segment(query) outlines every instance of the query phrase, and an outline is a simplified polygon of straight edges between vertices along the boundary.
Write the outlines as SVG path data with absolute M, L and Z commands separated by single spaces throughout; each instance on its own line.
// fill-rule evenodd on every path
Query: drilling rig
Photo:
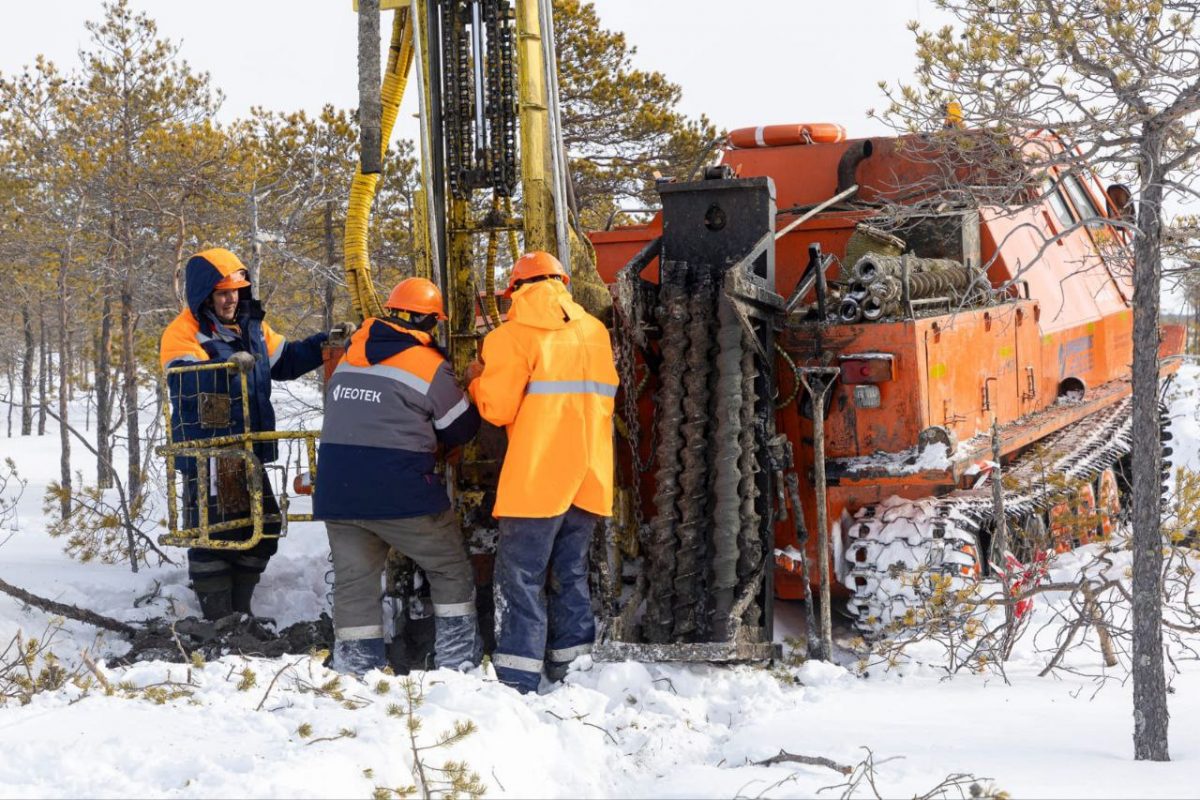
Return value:
M 1107 537 L 1123 518 L 1130 473 L 1131 278 L 1125 229 L 1131 213 L 1125 186 L 1106 186 L 1072 160 L 1023 186 L 1025 202 L 1000 205 L 969 199 L 932 203 L 928 187 L 954 169 L 934 138 L 922 135 L 847 140 L 838 124 L 797 124 L 740 129 L 729 134 L 706 191 L 699 184 L 663 186 L 661 213 L 646 224 L 593 233 L 601 275 L 630 297 L 617 336 L 637 343 L 622 368 L 623 384 L 642 391 L 624 404 L 647 435 L 629 442 L 623 466 L 643 496 L 656 499 L 641 510 L 655 534 L 643 538 L 644 556 L 652 565 L 645 615 L 678 601 L 687 588 L 691 561 L 666 552 L 683 544 L 685 523 L 671 535 L 663 529 L 662 493 L 693 482 L 687 441 L 680 445 L 675 428 L 691 415 L 679 411 L 677 383 L 700 385 L 708 365 L 693 348 L 715 345 L 701 336 L 684 344 L 685 366 L 679 366 L 679 331 L 690 318 L 672 303 L 672 247 L 680 217 L 673 193 L 694 190 L 704 219 L 690 229 L 709 243 L 722 235 L 719 224 L 733 218 L 722 191 L 730 182 L 767 181 L 772 190 L 771 219 L 762 229 L 774 234 L 772 289 L 786 300 L 771 354 L 780 380 L 766 388 L 785 447 L 771 448 L 770 430 L 755 432 L 768 456 L 784 494 L 774 525 L 775 597 L 811 600 L 814 583 L 822 592 L 820 637 L 828 657 L 831 605 L 842 602 L 854 628 L 866 635 L 884 634 L 922 605 L 938 585 L 960 587 L 977 580 L 1009 549 L 1025 560 Z M 687 620 L 676 616 L 671 627 L 642 624 L 642 639 L 687 641 Z M 1177 355 L 1183 342 L 1182 326 L 1162 326 L 1160 356 Z M 1066 144 L 1041 134 L 1037 146 L 1066 154 Z M 994 181 L 987 173 L 959 176 L 964 184 Z M 1003 492 L 993 492 L 992 471 L 1004 469 Z M 709 517 L 715 504 L 711 486 L 706 499 Z
M 559 111 L 551 0 L 359 0 L 361 164 L 352 184 L 345 240 L 346 279 L 353 306 L 361 317 L 380 313 L 367 251 L 369 213 L 386 147 L 411 75 L 419 101 L 421 180 L 413 211 L 416 272 L 442 288 L 450 316 L 441 340 L 460 375 L 504 312 L 495 293 L 502 252 L 542 249 L 559 255 L 580 304 L 611 325 L 621 384 L 614 434 L 618 447 L 616 512 L 597 534 L 593 562 L 600 659 L 764 661 L 774 658 L 774 601 L 803 599 L 822 613 L 809 627 L 828 658 L 835 602 L 864 635 L 885 633 L 942 584 L 965 585 L 987 575 L 1000 549 L 1025 558 L 1107 537 L 1123 519 L 1130 464 L 1131 278 L 1123 266 L 1129 190 L 1103 184 L 1079 165 L 1038 176 L 1017 206 L 959 199 L 931 204 L 925 186 L 946 172 L 947 158 L 926 135 L 848 139 L 840 124 L 767 125 L 732 131 L 698 179 L 657 181 L 661 207 L 647 222 L 584 234 L 574 213 Z M 503 432 L 490 428 L 445 471 L 482 585 L 488 585 L 494 487 L 504 452 Z M 391 593 L 411 612 L 413 575 L 396 569 Z M 378 76 L 381 10 L 393 13 L 387 63 Z M 1182 328 L 1162 327 L 1161 355 L 1180 352 Z M 172 515 L 171 543 L 194 544 L 207 530 L 178 530 Z M 207 444 L 250 449 L 250 434 Z M 1067 144 L 1041 134 L 1041 145 L 1067 152 Z M 998 467 L 1007 475 L 1001 492 L 990 479 Z
M 599 280 L 592 241 L 578 228 L 562 142 L 551 0 L 379 0 L 378 7 L 394 13 L 388 64 L 382 78 L 380 131 L 371 132 L 363 110 L 363 154 L 386 146 L 408 76 L 415 76 L 420 112 L 421 185 L 414 214 L 418 274 L 438 283 L 447 299 L 449 320 L 443 343 L 460 374 L 475 355 L 483 334 L 502 320 L 495 289 L 499 243 L 505 242 L 514 260 L 519 249 L 553 251 L 570 273 L 573 296 L 593 315 L 608 321 L 613 303 L 611 290 Z M 774 200 L 769 178 L 741 182 L 726 175 L 727 209 L 719 220 L 704 217 L 714 185 L 663 187 L 680 214 L 679 237 L 664 239 L 662 251 L 671 262 L 673 305 L 692 307 L 687 330 L 669 325 L 671 361 L 681 368 L 689 340 L 694 356 L 706 357 L 713 342 L 714 407 L 724 422 L 710 426 L 707 378 L 673 382 L 676 404 L 666 416 L 677 423 L 668 439 L 686 443 L 685 461 L 695 467 L 677 488 L 664 481 L 658 504 L 667 507 L 682 493 L 691 501 L 680 520 L 657 524 L 663 542 L 679 527 L 691 545 L 680 550 L 687 590 L 677 609 L 656 607 L 656 614 L 687 619 L 689 645 L 712 643 L 702 655 L 717 660 L 767 659 L 774 654 L 770 626 L 771 534 L 775 475 L 767 442 L 779 449 L 772 411 L 774 338 L 784 300 L 774 293 Z M 502 432 L 487 429 L 449 472 L 456 506 L 470 537 L 480 583 L 486 583 L 491 510 L 503 445 Z M 347 281 L 356 310 L 365 317 L 378 311 L 366 253 L 367 214 L 378 176 L 365 158 L 352 187 L 346 241 Z M 598 541 L 611 546 L 597 549 L 600 616 L 617 618 L 616 605 L 622 598 L 624 562 L 611 556 L 622 541 L 627 549 L 641 537 L 636 483 L 626 481 L 619 492 L 618 512 Z M 613 636 L 613 656 L 696 658 L 696 650 L 673 652 L 664 638 L 653 651 L 637 652 L 640 640 Z M 370 30 L 375 1 L 360 0 L 360 67 L 379 61 L 370 48 L 380 38 Z M 706 532 L 710 483 L 721 531 L 710 548 Z M 378 82 L 368 78 L 361 87 L 361 108 L 370 109 Z M 688 228 L 722 232 L 717 250 Z M 636 437 L 637 419 L 632 433 L 621 418 L 616 427 Z

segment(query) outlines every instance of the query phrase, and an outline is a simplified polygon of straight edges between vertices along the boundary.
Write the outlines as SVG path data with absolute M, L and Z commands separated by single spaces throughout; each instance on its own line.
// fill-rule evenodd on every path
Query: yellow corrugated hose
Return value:
M 363 175 L 359 170 L 353 178 L 348 205 L 344 239 L 344 260 L 348 290 L 355 310 L 362 318 L 381 315 L 382 308 L 371 278 L 369 255 L 369 224 L 371 207 L 376 193 L 380 174 Z M 409 7 L 394 11 L 392 35 L 386 70 L 381 91 L 382 108 L 381 125 L 382 150 L 385 155 L 397 116 L 414 56 L 412 26 L 408 24 Z

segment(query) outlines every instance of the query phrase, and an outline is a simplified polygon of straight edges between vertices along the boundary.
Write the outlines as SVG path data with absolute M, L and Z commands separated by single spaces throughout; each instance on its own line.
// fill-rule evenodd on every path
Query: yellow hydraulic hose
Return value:
M 364 175 L 357 170 L 351 186 L 344 236 L 344 260 L 348 290 L 355 310 L 362 318 L 381 315 L 382 308 L 372 282 L 369 258 L 369 224 L 370 212 L 381 174 Z M 397 116 L 414 56 L 412 27 L 409 23 L 410 7 L 403 7 L 394 12 L 392 35 L 387 64 L 382 86 L 381 147 L 385 155 Z

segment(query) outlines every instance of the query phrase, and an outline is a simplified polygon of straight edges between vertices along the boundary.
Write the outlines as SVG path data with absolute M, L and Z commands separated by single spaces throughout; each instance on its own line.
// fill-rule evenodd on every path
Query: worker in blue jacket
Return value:
M 438 321 L 445 319 L 442 294 L 430 280 L 414 277 L 397 284 L 385 304 L 385 316 L 368 318 L 354 335 L 328 383 L 313 514 L 326 522 L 334 568 L 333 607 L 335 641 L 333 667 L 357 675 L 386 664 L 380 586 L 389 546 L 412 560 L 429 580 L 435 629 L 434 665 L 456 669 L 478 665 L 483 654 L 477 619 L 474 575 L 436 454 L 456 449 L 474 437 L 480 426 L 480 415 L 461 390 L 449 363 L 433 338 Z
M 173 442 L 194 441 L 251 431 L 275 431 L 275 416 L 271 401 L 271 381 L 296 379 L 322 365 L 322 345 L 331 335 L 323 332 L 291 343 L 268 326 L 261 303 L 253 297 L 245 266 L 230 250 L 214 247 L 192 256 L 185 267 L 186 308 L 166 327 L 161 340 L 160 359 L 163 369 L 210 362 L 231 362 L 246 376 L 250 420 L 244 420 L 240 379 L 226 370 L 208 370 L 171 375 L 167 385 L 172 407 L 171 430 Z M 233 612 L 251 613 L 250 601 L 255 588 L 277 546 L 278 538 L 265 538 L 249 550 L 188 549 L 189 576 L 205 619 L 219 619 Z M 209 525 L 250 516 L 245 461 L 235 456 L 210 459 L 209 487 L 198 487 L 196 458 L 179 458 L 176 464 L 184 480 L 184 525 L 189 528 L 199 525 L 198 495 L 207 496 Z M 247 525 L 216 533 L 213 538 L 234 541 L 248 540 L 253 530 Z M 256 442 L 253 453 L 265 464 L 277 459 L 275 442 Z M 263 481 L 263 514 L 279 516 L 280 511 L 268 481 Z M 279 534 L 279 522 L 263 524 L 264 534 Z M 332 333 L 345 337 L 354 327 L 345 322 Z

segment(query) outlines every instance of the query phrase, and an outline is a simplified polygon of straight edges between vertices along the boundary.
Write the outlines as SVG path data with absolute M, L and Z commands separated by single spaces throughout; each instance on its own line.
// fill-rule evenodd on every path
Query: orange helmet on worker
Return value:
M 519 258 L 512 267 L 508 287 L 502 295 L 507 298 L 524 285 L 546 279 L 557 279 L 568 285 L 570 281 L 569 276 L 560 261 L 550 253 L 543 251 L 530 251 Z
M 410 277 L 397 284 L 390 293 L 385 305 L 386 309 L 421 314 L 434 314 L 438 320 L 446 320 L 442 293 L 432 281 L 419 277 Z

